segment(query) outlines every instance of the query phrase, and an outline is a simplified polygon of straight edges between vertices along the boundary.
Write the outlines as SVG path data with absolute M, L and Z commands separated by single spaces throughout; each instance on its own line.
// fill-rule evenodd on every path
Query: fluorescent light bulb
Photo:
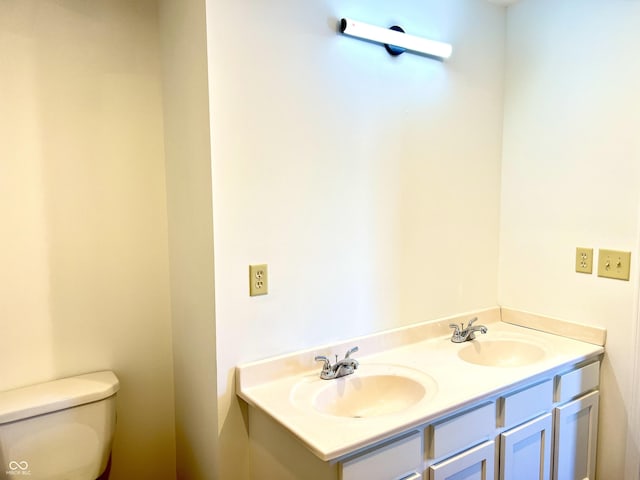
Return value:
M 360 22 L 346 18 L 342 18 L 340 25 L 341 32 L 347 35 L 375 42 L 403 48 L 410 51 L 417 52 L 442 59 L 450 58 L 452 51 L 452 45 L 445 43 L 431 40 L 390 29 L 376 26 Z

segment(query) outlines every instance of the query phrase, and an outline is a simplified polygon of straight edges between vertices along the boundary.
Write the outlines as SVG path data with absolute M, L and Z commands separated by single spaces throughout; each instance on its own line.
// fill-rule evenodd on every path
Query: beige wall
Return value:
M 0 390 L 99 369 L 113 369 L 120 378 L 118 430 L 115 442 L 113 480 L 137 478 L 174 479 L 173 383 L 169 299 L 165 182 L 158 38 L 154 1 L 117 0 L 101 2 L 80 2 L 72 0 L 9 0 L 0 2 L 0 243 L 0 331 L 3 339 L 0 354 Z
M 163 86 L 169 227 L 175 394 L 177 479 L 230 478 L 234 477 L 217 477 L 217 436 L 216 355 L 213 261 L 213 222 L 211 198 L 211 175 L 205 17 L 205 0 L 162 0 L 160 4 L 160 12 L 163 53 Z
M 509 9 L 506 90 L 506 104 L 502 182 L 499 304 L 505 305 L 580 322 L 604 326 L 608 329 L 607 350 L 603 367 L 598 469 L 600 479 L 637 478 L 637 465 L 633 476 L 624 474 L 628 419 L 631 407 L 632 373 L 637 325 L 638 247 L 640 192 L 640 65 L 635 59 L 640 48 L 640 6 L 638 2 L 599 0 L 525 0 Z M 633 261 L 631 282 L 622 282 L 574 272 L 574 258 L 576 246 L 631 250 Z M 637 462 L 638 446 L 629 449 Z
M 221 478 L 240 478 L 247 473 L 246 424 L 233 390 L 233 368 L 237 363 L 496 304 L 505 13 L 502 8 L 479 0 L 370 2 L 276 0 L 269 2 L 226 1 L 207 4 L 211 106 L 218 382 Z M 454 56 L 445 64 L 412 54 L 391 58 L 383 48 L 336 34 L 336 24 L 342 15 L 381 25 L 401 24 L 410 32 L 454 43 Z M 259 298 L 248 297 L 248 264 L 269 263 L 270 294 Z

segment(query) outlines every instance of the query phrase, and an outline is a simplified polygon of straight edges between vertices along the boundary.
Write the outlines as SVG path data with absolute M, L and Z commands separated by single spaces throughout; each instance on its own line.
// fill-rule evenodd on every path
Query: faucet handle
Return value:
M 454 329 L 454 335 L 456 335 L 460 334 L 460 327 L 458 324 L 452 323 L 448 326 L 453 329 Z
M 350 357 L 350 355 L 359 351 L 359 347 L 357 346 L 356 346 L 347 351 L 347 352 L 345 355 L 345 359 L 351 358 Z
M 359 351 L 359 348 L 360 347 L 356 346 L 347 351 L 345 355 L 344 362 L 349 361 L 350 369 L 351 367 L 352 371 L 358 368 L 359 364 L 358 360 L 354 359 L 350 357 L 351 354 L 356 352 Z
M 325 356 L 319 355 L 314 358 L 315 361 L 320 361 L 324 362 L 323 367 L 323 371 L 327 371 L 331 370 L 331 365 L 330 360 Z
M 477 316 L 469 320 L 467 327 L 468 328 L 472 326 L 474 322 L 475 322 L 479 319 L 478 318 Z

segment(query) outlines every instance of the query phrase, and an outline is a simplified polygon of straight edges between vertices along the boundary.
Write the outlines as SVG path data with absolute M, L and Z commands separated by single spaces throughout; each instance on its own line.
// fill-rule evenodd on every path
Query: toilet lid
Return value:
M 35 416 L 53 412 L 104 399 L 113 395 L 119 390 L 119 380 L 112 371 L 101 371 L 52 381 L 11 390 L 0 393 L 0 424 L 21 420 Z

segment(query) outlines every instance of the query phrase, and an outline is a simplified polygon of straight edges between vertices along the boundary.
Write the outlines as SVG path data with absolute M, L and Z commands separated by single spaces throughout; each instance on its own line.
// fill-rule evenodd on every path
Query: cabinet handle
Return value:
M 400 479 L 398 480 L 420 480 L 422 479 L 422 475 L 416 472 L 412 473 L 407 476 L 403 477 Z

